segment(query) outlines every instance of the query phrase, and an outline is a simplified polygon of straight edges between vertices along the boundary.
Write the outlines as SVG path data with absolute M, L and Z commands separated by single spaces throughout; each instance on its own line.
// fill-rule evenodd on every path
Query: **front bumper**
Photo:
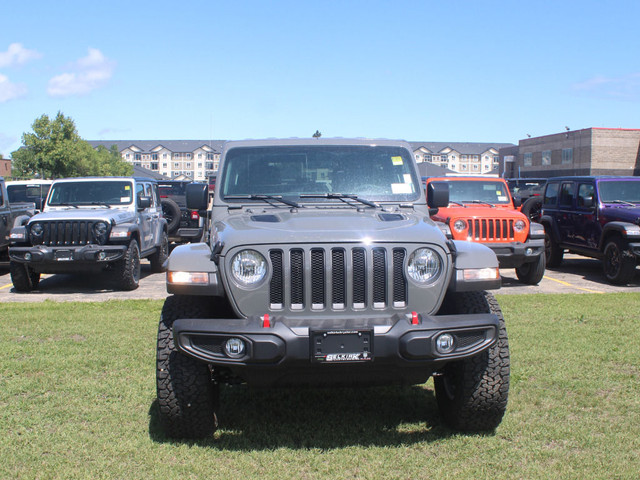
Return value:
M 178 319 L 173 324 L 174 343 L 181 352 L 216 367 L 226 367 L 243 380 L 253 385 L 266 386 L 301 384 L 328 384 L 335 385 L 361 383 L 369 384 L 386 383 L 421 383 L 449 361 L 467 358 L 482 352 L 496 341 L 499 327 L 497 315 L 489 314 L 472 314 L 439 316 L 395 314 L 391 317 L 362 319 L 331 318 L 327 319 L 296 319 L 274 316 L 265 323 L 264 318 L 256 316 L 245 319 Z M 371 337 L 366 359 L 353 360 L 358 352 L 341 351 L 337 361 L 318 361 L 319 337 L 324 333 L 333 334 L 364 332 Z M 233 358 L 225 352 L 224 345 L 230 337 L 244 341 L 245 349 L 241 356 Z M 454 350 L 443 355 L 436 348 L 436 337 L 449 332 L 454 338 Z
M 523 243 L 519 242 L 503 243 L 483 243 L 493 251 L 498 259 L 500 268 L 515 268 L 527 263 L 533 262 L 538 260 L 540 256 L 545 253 L 544 238 L 539 239 L 531 239 Z
M 29 264 L 37 271 L 42 271 L 46 270 L 48 266 L 62 267 L 66 264 L 76 269 L 79 264 L 104 264 L 119 260 L 124 257 L 127 250 L 127 245 L 96 245 L 74 246 L 48 246 L 41 245 L 29 247 L 10 247 L 9 252 L 10 260 L 21 263 Z

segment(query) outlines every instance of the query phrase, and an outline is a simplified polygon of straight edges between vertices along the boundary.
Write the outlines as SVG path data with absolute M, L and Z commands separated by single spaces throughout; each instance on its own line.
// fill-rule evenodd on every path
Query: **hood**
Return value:
M 130 211 L 121 209 L 101 209 L 89 208 L 85 209 L 81 208 L 70 208 L 72 209 L 51 210 L 38 214 L 30 218 L 29 224 L 39 221 L 93 221 L 102 220 L 108 223 L 120 224 L 129 222 L 135 220 L 135 213 Z
M 216 239 L 228 247 L 243 245 L 307 243 L 313 244 L 330 243 L 361 243 L 365 242 L 380 243 L 444 243 L 446 239 L 440 230 L 427 216 L 413 210 L 388 212 L 370 209 L 359 211 L 355 209 L 327 209 L 309 210 L 301 209 L 297 211 L 281 210 L 271 210 L 231 213 L 219 219 L 214 225 Z
M 478 205 L 474 204 L 463 207 L 457 206 L 450 206 L 446 208 L 440 208 L 438 213 L 432 218 L 445 222 L 449 219 L 465 218 L 466 219 L 472 218 L 477 219 L 488 218 L 497 219 L 526 219 L 525 215 L 509 206 L 502 206 L 490 207 L 486 205 Z
M 603 216 L 609 221 L 613 221 L 615 220 L 629 222 L 638 225 L 638 221 L 640 218 L 640 205 L 635 206 L 625 205 L 618 205 L 606 204 L 602 210 Z

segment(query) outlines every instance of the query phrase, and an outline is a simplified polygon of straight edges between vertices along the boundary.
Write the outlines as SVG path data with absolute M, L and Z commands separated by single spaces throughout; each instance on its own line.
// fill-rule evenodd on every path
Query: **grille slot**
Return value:
M 401 308 L 407 305 L 407 282 L 404 272 L 404 263 L 406 255 L 404 248 L 377 247 L 373 248 L 358 247 L 347 249 L 342 247 L 324 248 L 315 247 L 308 249 L 294 248 L 290 250 L 273 249 L 268 252 L 272 267 L 272 276 L 269 283 L 269 303 L 272 310 L 289 309 L 293 311 L 332 309 L 337 310 L 374 308 L 372 309 Z
M 41 222 L 43 229 L 42 240 L 41 244 L 49 246 L 75 246 L 91 244 L 97 244 L 98 242 L 93 233 L 93 227 L 96 221 L 48 221 L 46 222 Z
M 467 222 L 469 226 L 468 235 L 471 239 L 478 241 L 515 241 L 514 235 L 513 220 L 501 219 L 468 219 Z

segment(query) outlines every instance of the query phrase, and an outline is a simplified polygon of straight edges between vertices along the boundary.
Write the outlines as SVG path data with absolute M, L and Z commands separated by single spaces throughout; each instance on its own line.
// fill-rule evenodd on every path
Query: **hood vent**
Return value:
M 252 221 L 259 222 L 277 223 L 281 221 L 280 220 L 276 215 L 264 214 L 262 215 L 253 215 L 250 217 Z
M 405 219 L 405 218 L 402 214 L 390 213 L 381 213 L 377 216 L 383 221 L 400 221 Z

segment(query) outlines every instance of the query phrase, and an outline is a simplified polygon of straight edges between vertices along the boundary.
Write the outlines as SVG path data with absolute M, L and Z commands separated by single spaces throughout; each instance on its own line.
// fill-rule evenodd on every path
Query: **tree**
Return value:
M 12 153 L 13 161 L 13 177 L 30 177 L 55 178 L 94 175 L 102 176 L 107 175 L 130 175 L 133 171 L 132 166 L 122 160 L 117 151 L 102 149 L 94 150 L 91 145 L 80 137 L 73 120 L 59 112 L 53 121 L 46 114 L 36 119 L 32 125 L 33 133 L 24 133 L 22 137 L 23 147 Z

